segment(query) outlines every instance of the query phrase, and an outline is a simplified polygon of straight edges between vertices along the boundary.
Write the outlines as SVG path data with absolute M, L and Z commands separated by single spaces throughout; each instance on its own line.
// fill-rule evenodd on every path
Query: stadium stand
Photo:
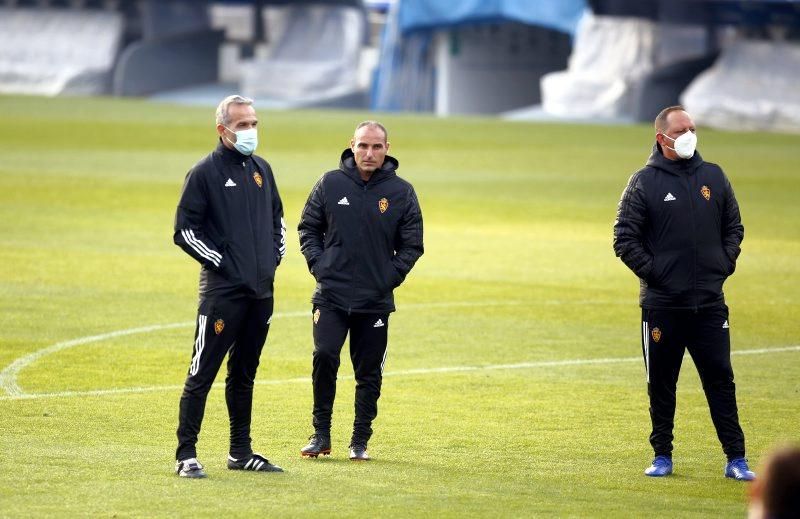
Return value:
M 677 102 L 678 94 L 694 76 L 713 62 L 714 56 L 708 57 L 706 33 L 703 27 L 672 24 L 660 24 L 644 18 L 593 15 L 586 14 L 579 25 L 567 70 L 545 75 L 541 78 L 542 105 L 545 112 L 561 117 L 604 118 L 628 117 L 632 119 L 649 120 L 654 107 Z
M 118 12 L 99 10 L 72 10 L 53 8 L 20 8 L 0 7 L 0 32 L 3 36 L 3 43 L 0 47 L 0 92 L 48 95 L 69 94 L 91 95 L 108 93 L 110 86 L 112 69 L 123 38 L 123 16 Z
M 553 115 L 569 117 L 614 117 L 629 111 L 638 81 L 653 69 L 654 39 L 654 23 L 633 18 L 611 18 L 586 15 L 579 24 L 567 70 L 546 74 L 541 78 L 542 104 L 544 111 Z
M 273 20 L 269 55 L 265 57 L 255 57 L 242 63 L 241 72 L 242 91 L 250 97 L 278 99 L 292 99 L 301 104 L 358 93 L 361 89 L 358 83 L 359 61 L 367 33 L 366 17 L 362 9 L 347 6 L 327 5 L 307 5 L 301 4 L 273 8 Z
M 701 124 L 719 128 L 736 129 L 791 131 L 800 131 L 800 44 L 788 42 L 754 41 L 742 40 L 725 49 L 716 63 L 692 82 L 681 97 L 682 102 Z
M 487 2 L 480 0 L 455 0 L 448 2 L 433 0 L 402 0 L 393 7 L 388 16 L 374 88 L 372 108 L 380 110 L 433 110 L 439 115 L 474 113 L 495 113 L 539 101 L 538 79 L 543 73 L 564 68 L 570 48 L 570 38 L 585 7 L 585 0 L 544 0 L 533 2 L 502 0 Z

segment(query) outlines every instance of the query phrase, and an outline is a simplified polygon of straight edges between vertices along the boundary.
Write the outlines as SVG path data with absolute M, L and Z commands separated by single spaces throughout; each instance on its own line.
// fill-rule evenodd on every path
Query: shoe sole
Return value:
M 331 451 L 332 450 L 328 449 L 327 450 L 323 450 L 318 452 L 305 452 L 301 451 L 301 456 L 304 458 L 317 458 L 321 455 L 326 457 L 331 455 Z
M 278 467 L 275 467 L 275 469 L 262 469 L 260 470 L 246 469 L 242 467 L 234 466 L 227 466 L 228 470 L 233 470 L 247 472 L 284 472 L 282 468 Z
M 191 479 L 200 479 L 205 478 L 208 476 L 204 473 L 200 474 L 178 474 L 180 478 Z
M 284 471 L 283 469 L 277 470 L 253 470 L 235 469 L 229 468 L 229 470 L 246 472 L 261 473 L 283 473 Z
M 726 474 L 725 476 L 727 479 L 731 479 L 735 481 L 740 481 L 749 482 L 754 481 L 755 478 L 747 479 L 749 478 L 739 478 L 734 475 L 730 475 Z

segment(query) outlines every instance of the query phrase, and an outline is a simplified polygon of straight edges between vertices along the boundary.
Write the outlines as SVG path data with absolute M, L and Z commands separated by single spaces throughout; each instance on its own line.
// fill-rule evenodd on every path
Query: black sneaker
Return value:
M 350 460 L 357 461 L 366 461 L 371 460 L 367 452 L 367 447 L 365 443 L 352 442 L 349 448 L 349 456 Z
M 203 471 L 203 467 L 196 458 L 189 458 L 187 459 L 177 461 L 175 471 L 178 476 L 188 478 L 203 478 L 207 477 L 206 473 Z
M 331 452 L 331 441 L 329 435 L 318 434 L 314 434 L 309 437 L 309 443 L 301 449 L 301 456 L 305 458 L 317 458 L 320 454 L 324 456 L 329 456 Z
M 283 472 L 282 468 L 269 462 L 269 461 L 260 454 L 254 453 L 250 456 L 245 458 L 235 459 L 228 455 L 227 465 L 228 469 L 233 470 L 258 471 L 263 472 Z

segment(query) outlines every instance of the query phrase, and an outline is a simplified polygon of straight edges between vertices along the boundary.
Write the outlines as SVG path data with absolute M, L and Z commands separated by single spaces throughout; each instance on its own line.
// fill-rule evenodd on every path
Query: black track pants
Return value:
M 180 401 L 179 424 L 177 431 L 178 443 L 175 459 L 182 460 L 196 456 L 196 445 L 203 418 L 207 395 L 227 353 L 228 357 L 225 394 L 230 422 L 230 455 L 236 458 L 248 457 L 252 452 L 250 430 L 254 381 L 261 353 L 269 328 L 269 322 L 273 309 L 273 299 L 227 298 L 211 298 L 200 300 L 192 359 Z
M 387 346 L 388 314 L 355 314 L 324 307 L 314 307 L 313 312 L 313 334 L 314 344 L 312 376 L 314 401 L 313 416 L 313 426 L 317 433 L 330 434 L 332 412 L 336 389 L 337 374 L 340 363 L 340 353 L 348 332 L 350 336 L 350 354 L 356 380 L 355 397 L 355 416 L 352 441 L 366 443 L 372 435 L 371 425 L 377 414 L 377 402 L 379 398 Z
M 739 423 L 735 391 L 734 377 L 730 357 L 730 338 L 727 305 L 697 311 L 642 309 L 642 344 L 647 376 L 652 431 L 650 441 L 656 455 L 670 456 L 673 448 L 673 431 L 676 402 L 676 387 L 685 349 L 688 349 L 698 371 L 708 403 L 712 420 L 727 460 L 745 456 L 745 438 Z

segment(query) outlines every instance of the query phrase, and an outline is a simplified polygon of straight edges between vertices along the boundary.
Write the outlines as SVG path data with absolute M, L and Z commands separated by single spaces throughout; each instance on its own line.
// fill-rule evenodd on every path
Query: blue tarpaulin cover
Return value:
M 573 35 L 580 18 L 587 6 L 586 0 L 429 0 L 400 0 L 399 9 L 399 27 L 403 33 L 469 24 L 509 22 L 513 21 L 557 30 Z

